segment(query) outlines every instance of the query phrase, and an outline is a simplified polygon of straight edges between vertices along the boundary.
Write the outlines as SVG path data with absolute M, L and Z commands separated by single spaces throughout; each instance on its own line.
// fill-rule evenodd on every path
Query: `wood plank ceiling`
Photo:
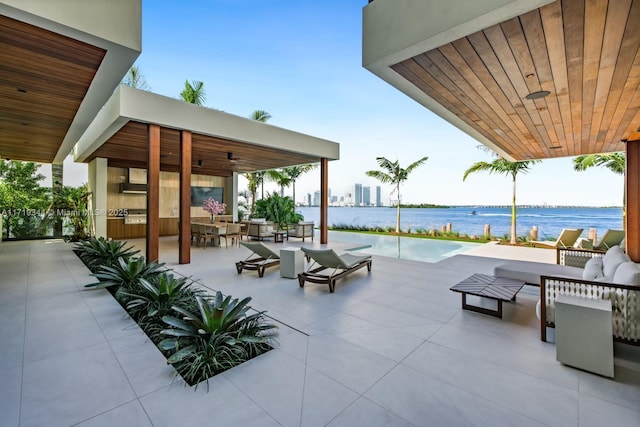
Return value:
M 194 133 L 192 137 L 192 174 L 219 176 L 231 176 L 233 172 L 243 173 L 277 168 L 300 164 L 315 163 L 320 162 L 320 157 L 265 147 Z M 97 157 L 108 158 L 108 166 L 119 167 L 132 167 L 146 169 L 148 133 L 146 123 L 130 121 L 91 155 L 87 160 L 87 163 Z M 162 127 L 160 138 L 160 157 L 162 171 L 179 172 L 180 136 L 179 130 Z
M 0 157 L 6 159 L 35 161 L 45 163 L 52 163 L 67 132 L 105 54 L 103 49 L 0 15 L 0 100 Z
M 393 65 L 394 70 L 448 110 L 453 113 L 517 160 L 548 158 L 625 150 L 623 140 L 640 140 L 640 0 L 559 0 L 546 6 Z M 526 99 L 527 94 L 548 90 L 549 96 L 533 100 Z

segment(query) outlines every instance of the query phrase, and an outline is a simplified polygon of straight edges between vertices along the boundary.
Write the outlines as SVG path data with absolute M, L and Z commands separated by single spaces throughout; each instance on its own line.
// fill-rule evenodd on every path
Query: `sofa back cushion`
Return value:
M 619 246 L 614 246 L 607 251 L 603 258 L 603 273 L 606 281 L 613 281 L 616 270 L 620 264 L 630 261 L 630 259 L 622 250 Z
M 603 257 L 594 257 L 586 262 L 583 272 L 582 277 L 584 280 L 595 281 L 604 277 L 603 268 Z
M 640 286 L 640 266 L 636 263 L 631 261 L 627 261 L 620 264 L 616 270 L 613 279 L 613 283 L 624 284 L 631 285 Z

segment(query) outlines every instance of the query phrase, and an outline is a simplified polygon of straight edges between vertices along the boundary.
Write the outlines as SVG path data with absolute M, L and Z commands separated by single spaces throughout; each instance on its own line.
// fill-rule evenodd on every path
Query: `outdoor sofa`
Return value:
M 493 276 L 516 279 L 540 286 L 540 298 L 536 307 L 536 313 L 541 323 L 541 340 L 546 342 L 546 327 L 555 328 L 555 300 L 560 295 L 570 295 L 596 299 L 610 300 L 612 304 L 613 332 L 614 340 L 640 346 L 640 264 L 632 262 L 619 246 L 614 246 L 606 252 L 567 248 L 557 248 L 557 265 L 543 263 L 520 261 L 507 261 L 495 266 Z
M 295 224 L 289 224 L 287 232 L 287 239 L 291 237 L 302 238 L 304 243 L 305 239 L 310 237 L 313 242 L 314 236 L 314 222 L 310 221 L 302 222 L 302 221 Z
M 273 233 L 275 229 L 275 224 L 268 222 L 264 219 L 252 219 L 248 224 L 247 232 L 247 236 L 255 239 L 262 240 L 265 238 L 269 238 L 273 237 Z

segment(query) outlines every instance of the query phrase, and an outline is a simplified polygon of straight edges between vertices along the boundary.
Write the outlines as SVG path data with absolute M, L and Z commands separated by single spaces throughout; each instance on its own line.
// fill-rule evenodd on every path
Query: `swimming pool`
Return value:
M 376 235 L 360 233 L 329 231 L 329 241 L 333 241 L 352 244 L 360 252 L 376 255 L 434 263 L 476 247 L 482 243 L 465 242 L 383 235 Z

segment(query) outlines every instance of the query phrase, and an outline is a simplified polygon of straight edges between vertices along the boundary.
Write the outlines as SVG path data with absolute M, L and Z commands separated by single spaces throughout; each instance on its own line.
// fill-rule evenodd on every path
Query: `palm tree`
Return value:
M 626 167 L 626 156 L 624 152 L 615 152 L 611 153 L 595 154 L 579 156 L 573 159 L 573 166 L 575 171 L 584 171 L 592 167 L 597 167 L 602 166 L 619 175 L 624 175 Z M 624 182 L 623 199 L 623 227 L 626 227 L 626 181 Z
M 265 171 L 257 171 L 253 172 L 244 174 L 245 177 L 248 181 L 248 189 L 251 195 L 251 200 L 250 215 L 253 215 L 255 208 L 256 195 L 258 186 L 261 186 L 262 191 L 261 198 L 264 198 L 264 183 Z M 256 121 L 264 123 L 270 119 L 271 115 L 267 112 L 263 110 L 255 110 L 250 114 L 249 118 Z
M 284 188 L 292 184 L 292 179 L 282 170 L 269 170 L 265 171 L 264 170 L 265 174 L 264 178 L 276 183 L 276 184 L 280 186 L 280 197 L 284 197 Z
M 264 123 L 268 121 L 272 116 L 266 111 L 262 110 L 254 110 L 249 117 L 253 120 Z
M 206 99 L 206 93 L 204 89 L 204 82 L 193 80 L 195 81 L 190 82 L 186 79 L 184 90 L 180 94 L 180 96 L 185 102 L 197 105 L 203 105 Z
M 289 177 L 292 187 L 293 199 L 295 205 L 295 183 L 298 178 L 302 175 L 316 168 L 318 166 L 315 164 L 306 164 L 304 165 L 300 165 L 289 167 L 283 168 L 282 171 L 285 175 Z
M 396 226 L 396 233 L 400 234 L 400 207 L 401 209 L 400 185 L 408 179 L 408 175 L 415 169 L 423 164 L 429 159 L 426 156 L 412 163 L 406 168 L 401 168 L 398 161 L 392 162 L 384 157 L 377 157 L 376 160 L 383 170 L 372 170 L 365 172 L 367 176 L 375 178 L 385 184 L 391 184 L 395 186 L 391 193 L 392 194 L 397 192 L 398 197 Z
M 511 218 L 511 230 L 510 243 L 514 245 L 517 244 L 516 223 L 517 212 L 516 201 L 516 178 L 519 173 L 527 173 L 532 165 L 542 162 L 539 160 L 532 160 L 511 162 L 501 157 L 499 157 L 491 162 L 482 161 L 475 163 L 468 169 L 464 172 L 463 181 L 465 181 L 469 174 L 476 172 L 487 172 L 491 174 L 502 174 L 512 177 L 513 187 Z
M 127 72 L 121 83 L 124 85 L 148 91 L 151 90 L 150 86 L 148 85 L 143 75 L 140 71 L 138 66 L 134 65 Z

